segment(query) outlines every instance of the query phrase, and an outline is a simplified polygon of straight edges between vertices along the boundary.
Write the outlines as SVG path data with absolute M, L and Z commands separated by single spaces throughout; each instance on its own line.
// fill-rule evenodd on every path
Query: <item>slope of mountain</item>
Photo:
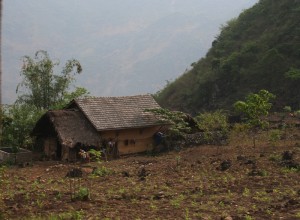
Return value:
M 174 109 L 185 111 L 194 114 L 201 111 L 217 109 L 221 108 L 230 109 L 235 101 L 242 99 L 250 92 L 256 92 L 261 89 L 266 89 L 273 93 L 277 96 L 275 107 L 280 110 L 286 105 L 292 106 L 295 109 L 300 109 L 300 25 L 300 1 L 294 0 L 279 1 L 267 0 L 261 0 L 256 5 L 240 14 L 239 18 L 230 20 L 222 29 L 220 35 L 213 41 L 212 46 L 206 57 L 193 64 L 193 68 L 168 85 L 161 91 L 157 95 L 157 99 L 162 106 Z
M 80 0 L 25 0 L 9 0 L 4 2 L 3 45 L 3 68 L 4 103 L 12 103 L 16 98 L 15 90 L 18 82 L 20 82 L 19 73 L 22 64 L 21 59 L 24 55 L 33 56 L 36 51 L 41 49 L 49 52 L 51 59 L 60 59 L 63 65 L 67 59 L 75 58 L 79 60 L 83 67 L 83 72 L 77 79 L 77 85 L 86 87 L 95 96 L 138 94 L 143 93 L 153 93 L 163 86 L 166 80 L 174 79 L 183 72 L 193 60 L 204 55 L 222 23 L 235 16 L 244 9 L 254 4 L 257 0 L 240 1 L 232 0 L 192 0 L 188 1 L 176 0 L 115 0 L 111 1 L 97 0 L 84 1 Z

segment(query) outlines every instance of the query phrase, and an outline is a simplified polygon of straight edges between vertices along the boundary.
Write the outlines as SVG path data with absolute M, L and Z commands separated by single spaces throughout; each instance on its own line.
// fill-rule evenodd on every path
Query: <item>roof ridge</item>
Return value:
M 150 94 L 142 94 L 136 95 L 120 96 L 92 96 L 80 98 L 75 98 L 75 100 L 79 100 L 94 99 L 103 99 L 118 98 L 124 98 L 139 97 L 149 97 L 149 96 L 153 97 L 152 94 L 148 93 Z

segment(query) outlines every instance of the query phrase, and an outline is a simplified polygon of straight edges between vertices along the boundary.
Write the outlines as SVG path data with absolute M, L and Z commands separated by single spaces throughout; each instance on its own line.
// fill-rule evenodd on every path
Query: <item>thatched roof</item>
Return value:
M 83 112 L 97 130 L 97 131 L 110 130 L 114 130 L 130 128 L 137 128 L 148 127 L 162 124 L 153 114 L 149 112 L 145 112 L 146 108 L 147 109 L 161 108 L 160 107 L 151 95 L 138 95 L 134 96 L 114 97 L 99 97 L 80 99 L 75 99 L 70 106 L 74 106 L 74 103 Z
M 49 111 L 43 115 L 36 125 L 33 131 L 33 135 L 49 135 L 54 129 L 54 133 L 58 136 L 58 138 L 61 144 L 66 146 L 73 147 L 78 143 L 88 145 L 92 145 L 96 146 L 100 141 L 100 137 L 95 129 L 81 112 L 77 110 L 56 110 L 54 111 Z

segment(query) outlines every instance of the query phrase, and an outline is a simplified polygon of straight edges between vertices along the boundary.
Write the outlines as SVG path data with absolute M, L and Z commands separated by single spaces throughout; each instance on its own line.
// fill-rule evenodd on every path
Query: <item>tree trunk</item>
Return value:
M 2 125 L 3 127 L 2 120 L 2 22 L 3 6 L 3 0 L 0 0 L 0 146 L 2 146 Z

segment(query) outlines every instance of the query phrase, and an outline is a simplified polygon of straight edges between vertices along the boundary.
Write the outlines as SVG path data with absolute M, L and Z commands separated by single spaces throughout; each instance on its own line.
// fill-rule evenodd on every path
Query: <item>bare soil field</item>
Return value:
M 200 146 L 187 148 L 158 155 L 136 155 L 121 158 L 117 160 L 76 164 L 61 163 L 57 161 L 36 161 L 32 165 L 24 167 L 10 167 L 2 168 L 1 181 L 0 219 L 166 219 L 267 219 L 300 219 L 300 141 L 298 135 L 291 141 L 280 141 L 276 143 L 258 142 L 255 148 L 242 138 L 227 146 Z M 71 176 L 82 175 L 79 179 Z

